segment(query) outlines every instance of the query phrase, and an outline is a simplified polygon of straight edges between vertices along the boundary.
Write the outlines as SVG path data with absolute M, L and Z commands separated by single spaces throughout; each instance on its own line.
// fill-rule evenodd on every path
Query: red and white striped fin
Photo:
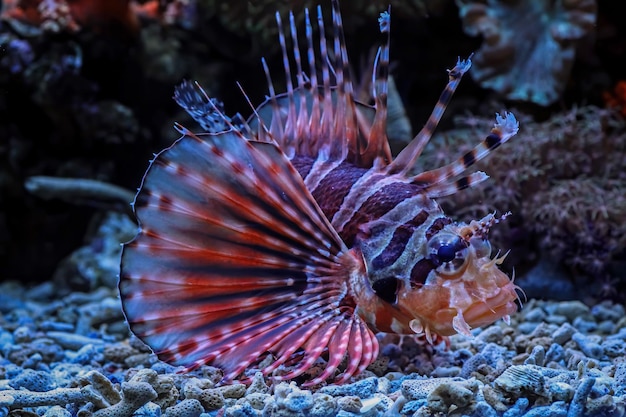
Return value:
M 326 348 L 342 357 L 347 354 L 352 365 L 345 373 L 351 375 L 371 363 L 378 348 L 374 336 L 355 312 L 351 300 L 345 299 L 349 277 L 365 273 L 362 259 L 348 250 L 327 220 L 296 171 L 282 152 L 273 144 L 249 141 L 236 131 L 198 137 L 185 130 L 186 135 L 153 159 L 136 199 L 135 208 L 141 230 L 135 239 L 124 246 L 119 286 L 125 314 L 132 331 L 149 345 L 162 360 L 191 369 L 209 363 L 225 369 L 225 380 L 232 380 L 269 351 L 282 363 L 300 348 L 305 351 L 304 362 L 289 377 L 304 372 L 311 360 L 316 360 Z M 371 342 L 360 347 L 351 342 L 341 350 L 324 344 L 336 339 L 351 338 L 355 331 Z M 345 322 L 353 324 L 348 328 L 336 324 Z
M 386 34 L 384 43 L 378 50 L 375 60 L 372 74 L 373 80 L 372 84 L 373 90 L 372 94 L 376 111 L 369 134 L 367 144 L 367 149 L 363 150 L 359 155 L 359 166 L 371 166 L 377 159 L 379 164 L 385 166 L 391 162 L 392 158 L 388 139 L 386 131 L 387 125 L 387 108 L 388 86 L 389 58 L 390 32 L 390 9 L 386 12 L 381 13 L 379 20 L 379 25 L 381 33 Z
M 455 161 L 445 166 L 418 174 L 410 178 L 411 182 L 425 185 L 425 192 L 430 198 L 434 198 L 452 194 L 459 190 L 472 186 L 488 178 L 486 174 L 479 172 L 454 180 L 456 178 L 477 162 L 486 157 L 492 151 L 507 141 L 517 133 L 519 128 L 519 123 L 511 112 L 505 112 L 502 116 L 496 113 L 496 122 L 490 134 L 478 145 Z
M 370 168 L 378 158 L 386 165 L 392 159 L 386 134 L 386 104 L 389 55 L 389 36 L 381 49 L 375 72 L 376 78 L 375 111 L 369 106 L 355 101 L 338 0 L 332 1 L 333 38 L 333 62 L 328 58 L 329 46 L 325 34 L 321 8 L 317 7 L 317 23 L 320 42 L 314 42 L 310 12 L 305 8 L 305 33 L 307 41 L 307 58 L 310 75 L 306 76 L 303 71 L 294 17 L 290 14 L 289 29 L 293 45 L 290 59 L 283 23 L 278 13 L 279 40 L 283 56 L 283 65 L 287 81 L 287 92 L 276 95 L 266 62 L 262 61 L 269 85 L 269 96 L 248 122 L 253 128 L 259 126 L 258 140 L 265 141 L 266 133 L 261 126 L 269 126 L 270 136 L 290 159 L 296 155 L 316 158 L 321 155 L 328 159 L 351 162 L 356 166 Z M 380 24 L 381 30 L 388 35 L 389 27 L 389 13 L 382 13 Z M 294 87 L 291 65 L 292 59 L 296 67 L 295 79 L 297 83 Z
M 444 112 L 460 82 L 462 77 L 471 68 L 471 55 L 466 61 L 459 58 L 456 65 L 453 69 L 448 71 L 449 75 L 449 81 L 433 110 L 426 124 L 407 146 L 399 153 L 392 163 L 388 165 L 386 171 L 391 174 L 398 173 L 408 174 L 415 164 L 421 153 L 433 134 L 444 113 Z

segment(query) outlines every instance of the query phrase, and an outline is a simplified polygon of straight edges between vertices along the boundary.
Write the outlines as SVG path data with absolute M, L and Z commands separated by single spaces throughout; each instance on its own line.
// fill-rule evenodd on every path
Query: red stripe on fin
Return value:
M 383 166 L 391 162 L 391 154 L 385 130 L 387 117 L 386 104 L 389 55 L 389 38 L 382 47 L 374 72 L 376 76 L 375 108 L 355 101 L 343 29 L 342 20 L 338 1 L 332 0 L 333 39 L 327 41 L 324 29 L 321 8 L 317 7 L 318 42 L 314 42 L 310 12 L 305 8 L 305 33 L 307 41 L 307 56 L 309 76 L 304 75 L 297 38 L 297 32 L 292 14 L 289 19 L 290 25 L 288 32 L 284 30 L 280 15 L 276 16 L 279 29 L 279 37 L 283 58 L 283 68 L 287 81 L 287 92 L 277 95 L 266 62 L 261 60 L 269 86 L 269 95 L 266 101 L 258 107 L 248 122 L 252 129 L 258 130 L 258 140 L 266 142 L 263 126 L 269 126 L 269 135 L 290 159 L 295 155 L 316 158 L 320 155 L 335 160 L 346 160 L 360 167 L 371 168 L 376 160 Z M 389 35 L 389 13 L 381 14 L 380 31 Z M 288 48 L 285 32 L 291 35 L 292 48 Z M 297 83 L 294 87 L 291 61 L 295 62 L 295 79 Z M 333 47 L 333 63 L 328 56 L 329 45 Z
M 365 273 L 361 258 L 348 250 L 326 218 L 286 156 L 273 144 L 249 141 L 236 131 L 198 136 L 189 133 L 154 158 L 134 203 L 141 230 L 135 239 L 124 246 L 119 286 L 125 315 L 133 332 L 148 344 L 162 360 L 191 369 L 209 363 L 225 369 L 225 381 L 232 380 L 269 352 L 282 364 L 299 349 L 304 349 L 304 355 L 292 376 L 302 373 L 328 348 L 332 356 L 331 367 L 347 354 L 350 365 L 344 376 L 351 376 L 371 363 L 378 348 L 374 336 L 354 310 L 353 300 L 346 298 L 351 277 Z M 351 339 L 358 331 L 365 348 L 358 348 Z M 330 346 L 333 340 L 348 340 L 345 346 Z M 266 375 L 277 367 L 272 366 L 263 370 Z M 353 323 L 346 328 L 341 323 Z

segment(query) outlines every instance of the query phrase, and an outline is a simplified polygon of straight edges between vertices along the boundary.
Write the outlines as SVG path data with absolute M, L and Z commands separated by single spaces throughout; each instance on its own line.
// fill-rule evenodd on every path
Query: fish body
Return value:
M 293 15 L 288 28 L 294 45 L 290 57 L 280 17 L 277 13 L 288 91 L 276 95 L 265 61 L 270 96 L 246 122 L 236 122 L 224 116 L 216 102 L 188 82 L 177 90 L 175 99 L 210 132 L 199 135 L 179 126 L 184 136 L 153 159 L 133 205 L 141 228 L 136 238 L 124 246 L 119 288 L 129 327 L 165 361 L 191 369 L 211 363 L 225 370 L 224 381 L 231 381 L 270 353 L 276 360 L 261 370 L 267 376 L 287 362 L 292 366 L 277 379 L 291 379 L 309 370 L 323 354 L 327 359 L 325 370 L 306 383 L 316 384 L 336 376 L 340 363 L 347 356 L 346 368 L 335 380 L 340 383 L 363 371 L 378 355 L 376 332 L 423 335 L 429 340 L 458 333 L 469 335 L 472 327 L 489 324 L 516 311 L 517 287 L 497 266 L 502 258 L 492 258 L 487 231 L 497 220 L 492 213 L 468 224 L 453 222 L 434 200 L 474 185 L 488 178 L 482 171 L 464 175 L 466 169 L 517 133 L 518 123 L 512 114 L 497 115 L 494 128 L 475 148 L 448 165 L 427 172 L 416 172 L 415 162 L 431 136 L 456 86 L 472 62 L 461 59 L 449 73 L 449 82 L 426 125 L 401 153 L 392 158 L 385 130 L 390 15 L 382 12 L 379 24 L 388 41 L 379 49 L 373 72 L 373 108 L 354 101 L 338 1 L 333 1 L 333 64 L 330 60 L 321 11 L 318 7 L 319 44 L 315 45 L 310 15 L 305 11 L 308 75 L 304 72 Z M 296 83 L 291 79 L 294 62 Z

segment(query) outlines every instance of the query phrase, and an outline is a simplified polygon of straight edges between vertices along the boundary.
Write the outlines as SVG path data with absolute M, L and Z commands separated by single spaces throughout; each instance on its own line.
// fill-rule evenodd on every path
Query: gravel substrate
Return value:
M 121 311 L 116 289 L 111 287 L 119 254 L 119 243 L 135 228 L 124 216 L 112 215 L 106 219 L 92 243 L 70 257 L 54 280 L 29 289 L 11 281 L 0 284 L 0 416 L 94 417 L 107 416 L 380 416 L 564 416 L 626 416 L 626 322 L 624 306 L 604 303 L 589 307 L 577 301 L 549 302 L 531 300 L 507 325 L 501 322 L 474 332 L 475 337 L 453 336 L 448 349 L 444 344 L 433 347 L 413 338 L 381 335 L 381 357 L 350 384 L 339 386 L 333 384 L 304 389 L 297 382 L 278 383 L 255 373 L 250 385 L 237 384 L 217 386 L 222 374 L 214 367 L 205 367 L 188 374 L 177 373 L 177 369 L 161 362 L 138 340 L 130 336 Z M 76 292 L 63 287 L 64 277 L 66 282 L 85 282 L 95 290 Z M 313 375 L 322 368 L 321 364 L 310 371 Z

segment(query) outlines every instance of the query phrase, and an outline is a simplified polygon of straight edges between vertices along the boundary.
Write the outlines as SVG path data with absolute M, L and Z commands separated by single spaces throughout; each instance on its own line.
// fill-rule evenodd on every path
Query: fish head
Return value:
M 470 336 L 472 328 L 488 325 L 500 319 L 509 320 L 509 315 L 517 311 L 518 292 L 519 288 L 499 267 L 506 256 L 493 255 L 488 236 L 489 227 L 500 220 L 491 214 L 469 224 L 453 222 L 446 218 L 434 233 L 427 233 L 427 239 L 417 239 L 424 235 L 422 229 L 415 231 L 405 251 L 391 269 L 378 268 L 376 262 L 368 262 L 369 254 L 377 250 L 362 244 L 370 289 L 369 294 L 361 287 L 357 293 L 366 295 L 360 298 L 362 315 L 379 331 L 406 334 L 424 335 L 431 342 L 436 335 L 447 336 L 459 333 Z M 369 235 L 370 243 L 377 238 Z
M 508 322 L 509 315 L 517 311 L 518 288 L 514 283 L 498 266 L 507 255 L 491 257 L 491 247 L 487 234 L 489 227 L 498 220 L 491 214 L 482 219 L 466 224 L 451 223 L 445 226 L 428 240 L 425 246 L 425 254 L 412 268 L 411 276 L 397 292 L 397 308 L 409 318 L 408 327 L 417 334 L 425 334 L 427 339 L 431 339 L 433 334 L 448 336 L 458 333 L 470 336 L 470 329 L 490 324 L 501 318 Z

